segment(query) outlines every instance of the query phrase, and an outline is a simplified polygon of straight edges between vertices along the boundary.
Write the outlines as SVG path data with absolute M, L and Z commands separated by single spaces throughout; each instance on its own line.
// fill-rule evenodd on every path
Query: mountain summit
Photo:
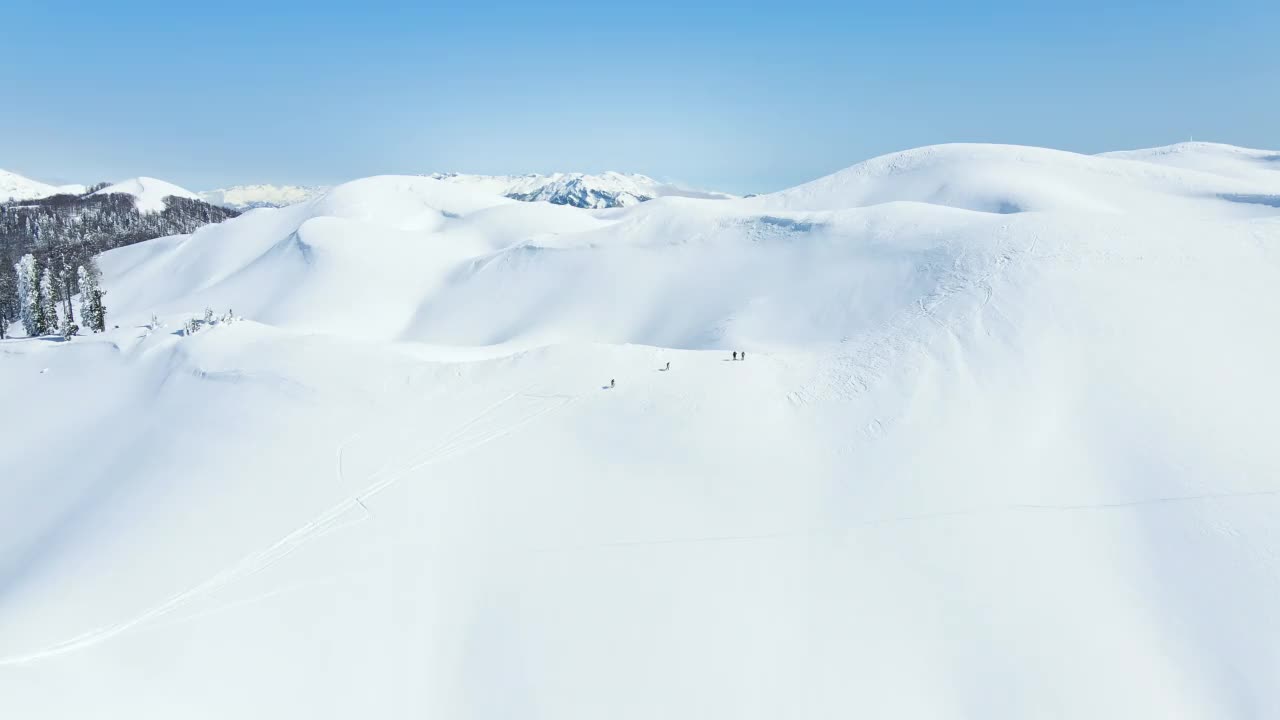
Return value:
M 138 210 L 145 213 L 162 211 L 165 207 L 165 198 L 173 196 L 193 200 L 201 200 L 195 193 L 169 182 L 149 177 L 136 177 L 113 184 L 95 192 L 94 195 L 124 194 L 133 196 Z
M 661 182 L 642 174 L 628 174 L 610 171 L 598 175 L 579 173 L 568 173 L 513 175 L 475 175 L 455 173 L 433 173 L 429 177 L 522 201 L 539 201 L 590 209 L 626 207 L 656 198 L 673 196 L 708 199 L 727 199 L 734 196 L 722 193 L 689 189 L 677 185 Z
M 77 184 L 57 186 L 37 181 L 9 171 L 0 170 L 0 202 L 38 199 L 60 194 L 82 194 L 86 190 L 85 186 Z

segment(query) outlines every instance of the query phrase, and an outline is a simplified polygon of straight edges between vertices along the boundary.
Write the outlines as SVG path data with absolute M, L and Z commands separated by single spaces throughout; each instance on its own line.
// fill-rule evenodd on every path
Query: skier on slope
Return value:
M 669 360 L 666 364 L 665 370 L 668 371 L 670 370 L 670 366 L 671 364 Z
M 615 379 L 611 379 L 610 383 L 610 387 L 611 389 L 615 387 L 616 381 Z
M 734 351 L 733 354 L 733 360 L 735 360 L 735 362 L 738 358 L 738 354 L 737 351 Z

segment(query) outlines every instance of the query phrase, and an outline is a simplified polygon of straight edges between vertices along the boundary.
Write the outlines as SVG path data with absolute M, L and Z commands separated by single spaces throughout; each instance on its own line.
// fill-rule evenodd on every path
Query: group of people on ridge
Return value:
M 733 361 L 745 360 L 745 351 L 733 351 Z M 616 387 L 616 379 L 611 379 L 609 386 L 611 389 Z M 671 366 L 670 360 L 665 365 L 664 371 L 669 371 Z

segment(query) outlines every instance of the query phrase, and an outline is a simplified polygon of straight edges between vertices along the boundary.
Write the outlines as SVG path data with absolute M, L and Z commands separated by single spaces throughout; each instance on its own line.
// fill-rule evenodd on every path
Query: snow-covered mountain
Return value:
M 4 170 L 0 170 L 0 202 L 15 200 L 28 200 L 37 199 L 59 194 L 82 194 L 87 189 L 82 185 L 65 185 L 57 186 L 44 183 Z
M 690 189 L 658 181 L 643 175 L 608 172 L 598 175 L 575 173 L 537 174 L 506 176 L 435 173 L 429 177 L 469 187 L 483 193 L 500 195 L 521 201 L 540 201 L 583 208 L 625 207 L 658 197 L 682 197 L 712 199 L 727 199 L 734 196 L 723 193 Z M 160 193 L 195 199 L 241 211 L 261 207 L 283 207 L 307 201 L 325 193 L 328 187 L 260 184 L 234 186 L 194 193 L 171 183 L 147 177 L 139 177 L 117 183 L 98 192 L 120 192 L 139 196 L 139 208 L 149 212 L 164 209 Z M 0 170 L 0 201 L 8 199 L 32 199 L 60 193 L 84 193 L 83 185 L 51 186 Z
M 722 193 L 689 189 L 657 181 L 644 175 L 606 172 L 598 175 L 578 173 L 533 174 L 512 176 L 474 175 L 454 173 L 434 173 L 432 178 L 473 188 L 484 193 L 499 195 L 522 201 L 545 201 L 553 204 L 595 209 L 631 206 L 654 198 L 671 196 L 710 199 L 726 199 L 733 196 Z
M 165 207 L 164 198 L 172 196 L 196 200 L 200 200 L 199 196 L 192 192 L 169 182 L 148 177 L 136 177 L 116 183 L 97 191 L 94 195 L 121 194 L 133 195 L 135 203 L 141 213 L 161 212 Z
M 309 186 L 257 184 L 253 185 L 243 185 L 200 192 L 199 197 L 209 203 L 241 211 L 264 207 L 284 207 L 309 200 L 326 191 L 327 187 Z
M 534 174 L 509 176 L 433 173 L 431 178 L 468 187 L 480 193 L 502 196 L 521 201 L 540 201 L 583 208 L 606 208 L 630 206 L 653 198 L 671 196 L 726 199 L 732 196 L 726 194 L 688 189 L 657 181 L 644 175 L 608 172 L 598 175 L 576 173 Z M 329 188 L 316 186 L 245 185 L 202 192 L 199 196 L 208 202 L 239 210 L 261 207 L 282 207 L 306 201 L 323 194 Z
M 111 251 L 101 257 L 111 331 L 65 342 L 0 342 L 0 397 L 23 414 L 0 437 L 0 698 L 15 717 L 734 718 L 1272 717 L 1280 706 L 1280 450 L 1271 418 L 1280 399 L 1280 195 L 1271 152 L 1193 148 L 1113 158 L 1001 145 L 946 145 L 893 153 L 783 192 L 736 200 L 661 199 L 602 213 L 506 198 L 506 189 L 430 177 L 377 176 L 341 185 L 314 200 Z M 244 319 L 178 329 L 209 307 Z
M 1101 157 L 1132 160 L 1215 174 L 1221 174 L 1272 187 L 1280 180 L 1280 152 L 1244 148 L 1223 144 L 1203 142 L 1187 142 L 1168 146 L 1139 150 L 1104 153 Z

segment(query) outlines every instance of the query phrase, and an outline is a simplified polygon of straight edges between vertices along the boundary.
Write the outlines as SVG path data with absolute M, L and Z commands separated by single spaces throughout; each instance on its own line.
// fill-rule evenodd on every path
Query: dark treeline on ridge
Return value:
M 84 195 L 56 195 L 39 199 L 0 202 L 0 324 L 17 321 L 20 283 L 14 266 L 25 255 L 32 255 L 39 273 L 48 268 L 58 286 L 55 290 L 69 309 L 71 296 L 80 292 L 77 267 L 94 267 L 93 257 L 104 251 L 164 236 L 190 233 L 202 226 L 235 217 L 240 213 L 198 200 L 174 196 L 165 197 L 165 208 L 159 212 L 140 212 L 133 196 L 126 194 L 95 195 L 105 184 L 90 187 Z

